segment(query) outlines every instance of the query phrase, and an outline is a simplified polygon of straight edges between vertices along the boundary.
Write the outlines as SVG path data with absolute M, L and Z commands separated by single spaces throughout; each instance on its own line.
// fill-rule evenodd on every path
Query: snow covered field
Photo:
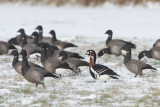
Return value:
M 149 50 L 155 41 L 160 38 L 160 7 L 153 5 L 149 5 L 149 8 L 139 7 L 123 7 L 123 8 L 107 4 L 102 7 L 91 8 L 73 7 L 62 7 L 58 8 L 54 7 L 36 6 L 32 7 L 18 4 L 14 5 L 6 4 L 8 5 L 0 5 L 0 40 L 6 41 L 10 38 L 17 35 L 18 28 L 24 28 L 27 34 L 31 34 L 37 25 L 42 25 L 44 28 L 44 36 L 51 36 L 47 33 L 52 29 L 56 30 L 57 38 L 60 39 L 72 42 L 78 45 L 80 47 L 67 49 L 71 51 L 78 52 L 87 59 L 84 60 L 89 61 L 89 57 L 85 55 L 86 51 L 89 49 L 93 49 L 97 52 L 105 46 L 105 41 L 108 35 L 104 35 L 105 31 L 109 29 L 113 29 L 113 38 L 119 38 L 133 42 L 137 45 L 137 49 L 132 51 L 132 57 L 137 59 L 137 54 L 144 49 Z M 29 83 L 14 71 L 11 64 L 12 60 L 12 56 L 5 55 L 0 57 L 0 67 L 1 71 L 0 76 L 0 106 L 21 106 L 25 105 L 40 106 L 73 106 L 81 107 L 92 106 L 155 106 L 153 107 L 160 106 L 160 62 L 155 60 L 146 58 L 142 59 L 159 70 L 156 72 L 150 72 L 142 77 L 136 77 L 126 69 L 123 63 L 123 57 L 117 57 L 108 55 L 98 58 L 97 63 L 103 64 L 112 69 L 122 77 L 118 80 L 111 79 L 105 83 L 101 81 L 96 81 L 95 83 L 89 72 L 88 67 L 81 67 L 82 72 L 81 75 L 70 77 L 67 76 L 68 70 L 61 80 L 57 80 L 46 78 L 45 80 L 46 90 L 40 85 L 37 89 L 34 84 Z

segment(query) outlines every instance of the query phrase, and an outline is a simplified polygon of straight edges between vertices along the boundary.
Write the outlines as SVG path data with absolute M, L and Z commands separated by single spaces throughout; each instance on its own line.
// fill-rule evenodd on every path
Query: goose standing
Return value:
M 19 61 L 19 55 L 17 50 L 14 50 L 9 54 L 14 56 L 12 63 L 13 68 L 14 68 L 17 73 L 22 75 L 22 61 Z M 44 69 L 44 68 L 34 63 L 30 62 L 28 62 L 29 66 L 36 67 L 38 67 Z
M 36 29 L 39 31 L 39 37 L 38 41 L 41 42 L 47 42 L 51 43 L 52 41 L 52 37 L 43 37 L 43 27 L 40 25 L 35 28 Z
M 90 56 L 89 69 L 91 75 L 94 79 L 98 79 L 103 80 L 106 82 L 106 80 L 110 79 L 108 78 L 118 79 L 119 77 L 119 75 L 112 70 L 105 66 L 100 64 L 96 64 L 96 54 L 94 50 L 88 50 L 86 54 L 89 56 Z
M 45 70 L 39 67 L 33 67 L 28 64 L 27 53 L 25 50 L 22 50 L 20 54 L 23 56 L 22 67 L 22 74 L 25 79 L 29 82 L 34 83 L 36 84 L 36 88 L 39 84 L 42 84 L 45 89 L 44 81 L 43 83 L 43 81 L 45 77 L 52 77 L 57 79 L 61 78 L 60 77 Z
M 118 56 L 123 55 L 122 47 L 127 46 L 129 46 L 134 49 L 136 48 L 136 45 L 130 42 L 125 41 L 120 39 L 112 39 L 113 32 L 111 31 L 113 30 L 106 30 L 108 31 L 104 34 L 108 34 L 108 39 L 107 37 L 106 44 L 107 48 L 105 48 L 99 51 L 98 55 L 99 57 L 103 55 L 104 53 L 111 54 Z
M 27 56 L 28 58 L 31 54 L 32 56 L 31 57 L 35 58 L 35 56 L 39 55 L 41 52 L 40 48 L 37 46 L 38 39 L 36 35 L 37 34 L 38 36 L 38 33 L 34 32 L 33 33 L 32 35 L 34 36 L 34 43 L 27 43 L 27 39 L 25 35 L 20 36 L 22 37 L 22 41 L 21 46 L 23 50 L 24 48 L 27 52 Z
M 71 47 L 79 47 L 77 46 L 76 45 L 71 43 L 58 40 L 57 40 L 55 31 L 53 30 L 52 30 L 49 32 L 52 36 L 52 43 L 58 46 L 63 50 L 63 49 Z
M 37 45 L 42 48 L 41 55 L 41 62 L 44 68 L 48 71 L 52 73 L 56 73 L 56 69 L 59 68 L 68 69 L 73 70 L 73 69 L 69 67 L 69 64 L 56 58 L 53 58 L 49 56 L 47 56 L 47 51 L 49 51 L 46 47 L 46 43 L 42 43 L 42 42 Z
M 153 68 L 151 65 L 147 64 L 146 63 L 139 60 L 133 59 L 131 59 L 131 48 L 129 47 L 123 47 L 124 51 L 126 51 L 126 55 L 124 57 L 124 63 L 127 69 L 131 72 L 135 74 L 135 77 L 138 75 L 142 76 L 142 74 L 143 76 L 142 71 L 146 69 L 151 69 L 156 70 L 158 69 Z

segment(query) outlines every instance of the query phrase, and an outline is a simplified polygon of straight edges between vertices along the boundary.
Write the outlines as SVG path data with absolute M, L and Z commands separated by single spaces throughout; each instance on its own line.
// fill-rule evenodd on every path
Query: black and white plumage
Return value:
M 96 64 L 96 54 L 94 50 L 88 50 L 86 54 L 90 56 L 89 70 L 91 75 L 94 79 L 98 79 L 106 81 L 107 80 L 110 78 L 117 79 L 119 78 L 119 75 L 109 68 L 105 66 L 100 64 Z

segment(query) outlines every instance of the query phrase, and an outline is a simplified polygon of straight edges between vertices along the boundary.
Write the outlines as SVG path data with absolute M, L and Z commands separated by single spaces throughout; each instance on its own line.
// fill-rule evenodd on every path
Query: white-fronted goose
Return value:
M 62 48 L 63 49 L 71 47 L 79 47 L 77 46 L 76 45 L 71 43 L 58 40 L 57 40 L 55 31 L 53 30 L 52 30 L 49 32 L 52 36 L 52 43 Z
M 106 80 L 110 79 L 108 78 L 118 79 L 119 77 L 119 75 L 109 68 L 105 66 L 100 64 L 96 64 L 96 54 L 94 50 L 88 50 L 86 54 L 89 56 L 90 56 L 89 69 L 91 75 L 94 79 L 98 79 L 103 80 L 106 82 Z
M 39 84 L 42 84 L 45 89 L 44 83 L 43 81 L 45 77 L 52 77 L 58 79 L 61 77 L 59 76 L 58 76 L 47 71 L 39 67 L 33 67 L 28 64 L 27 54 L 25 50 L 22 50 L 21 53 L 22 57 L 23 55 L 22 68 L 22 74 L 24 78 L 28 81 L 32 83 L 35 83 L 36 84 L 36 88 Z
M 140 52 L 138 56 L 139 60 L 143 58 L 145 56 L 149 58 L 154 58 L 152 59 L 160 60 L 160 47 L 158 46 L 156 47 L 154 47 L 149 50 L 150 51 L 145 50 L 141 52 Z
M 69 65 L 69 66 L 74 70 L 72 71 L 76 73 L 74 75 L 81 72 L 79 68 L 77 67 L 85 66 L 89 66 L 89 63 L 85 61 L 75 58 L 67 58 L 67 53 L 65 51 L 61 51 L 59 54 L 59 57 L 62 57 L 62 61 L 64 61 L 68 63 Z
M 138 75 L 142 76 L 143 75 L 142 71 L 146 69 L 150 69 L 157 70 L 151 66 L 152 65 L 146 64 L 146 63 L 139 60 L 133 59 L 131 59 L 131 48 L 129 47 L 123 47 L 123 50 L 126 51 L 126 55 L 124 57 L 124 63 L 127 69 L 131 72 L 135 74 L 135 77 Z
M 35 28 L 36 29 L 39 31 L 39 42 L 47 42 L 51 43 L 52 41 L 52 37 L 43 37 L 43 27 L 40 25 Z
M 52 73 L 56 73 L 56 69 L 59 68 L 68 69 L 73 70 L 73 69 L 69 67 L 69 64 L 56 58 L 55 58 L 48 56 L 47 57 L 47 53 L 48 49 L 46 49 L 46 43 L 42 43 L 42 42 L 37 45 L 42 48 L 41 55 L 41 62 L 44 68 L 48 71 Z

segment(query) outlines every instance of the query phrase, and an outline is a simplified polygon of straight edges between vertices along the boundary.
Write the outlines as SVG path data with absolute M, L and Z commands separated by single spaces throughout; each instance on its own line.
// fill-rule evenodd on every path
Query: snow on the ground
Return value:
M 47 33 L 52 29 L 56 30 L 57 38 L 59 39 L 73 42 L 80 46 L 77 48 L 71 48 L 66 50 L 78 52 L 87 59 L 84 60 L 89 61 L 89 57 L 84 55 L 88 49 L 95 49 L 97 53 L 101 48 L 105 47 L 105 41 L 108 35 L 104 35 L 105 31 L 109 29 L 113 29 L 113 38 L 119 38 L 131 41 L 137 45 L 137 49 L 133 51 L 133 58 L 137 58 L 137 54 L 142 50 L 145 49 L 149 50 L 153 44 L 160 36 L 160 12 L 160 8 L 156 8 L 149 6 L 152 8 L 136 7 L 126 7 L 106 6 L 93 8 L 71 7 L 59 7 L 31 6 L 26 6 L 18 4 L 14 5 L 9 4 L 5 5 L 0 5 L 0 40 L 4 40 L 6 41 L 10 38 L 16 36 L 19 28 L 24 28 L 27 34 L 31 34 L 37 25 L 43 25 L 44 29 L 44 36 L 51 36 Z M 11 64 L 13 57 L 7 55 L 3 56 L 0 56 L 0 67 L 1 71 L 0 76 L 0 106 L 25 106 L 29 105 L 36 106 L 78 106 L 82 107 L 91 106 L 160 106 L 160 92 L 159 94 L 160 86 L 160 66 L 158 61 L 146 58 L 142 60 L 152 65 L 159 70 L 156 72 L 150 72 L 151 75 L 145 75 L 142 77 L 136 77 L 126 69 L 123 63 L 123 57 L 116 58 L 115 56 L 105 55 L 97 59 L 97 63 L 103 64 L 111 68 L 122 77 L 118 80 L 109 80 L 105 83 L 101 81 L 94 81 L 90 75 L 87 67 L 81 67 L 82 72 L 81 75 L 69 77 L 65 75 L 61 80 L 47 79 L 45 79 L 46 90 L 40 85 L 37 89 L 35 85 L 28 82 L 15 72 Z M 66 73 L 70 73 L 67 70 Z

